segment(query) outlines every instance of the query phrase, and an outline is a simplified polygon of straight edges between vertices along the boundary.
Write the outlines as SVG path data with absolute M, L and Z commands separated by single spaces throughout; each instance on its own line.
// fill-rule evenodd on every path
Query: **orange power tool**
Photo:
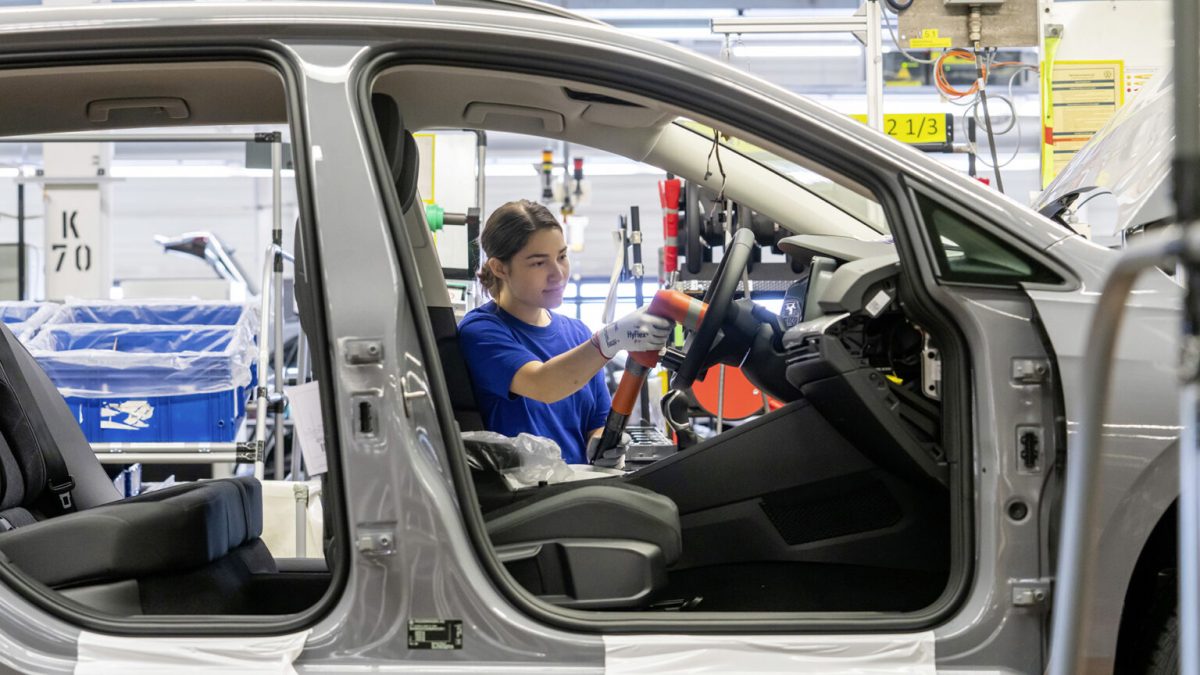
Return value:
M 638 396 L 642 389 L 648 373 L 658 362 L 659 353 L 653 351 L 629 352 L 623 377 L 612 399 L 612 405 L 597 450 L 596 456 L 618 445 Z M 658 290 L 647 309 L 648 314 L 669 319 L 694 332 L 703 321 L 708 305 L 679 291 L 670 290 Z

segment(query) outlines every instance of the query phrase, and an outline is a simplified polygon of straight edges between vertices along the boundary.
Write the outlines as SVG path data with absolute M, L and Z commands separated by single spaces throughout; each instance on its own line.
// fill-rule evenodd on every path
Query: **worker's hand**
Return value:
M 599 467 L 623 469 L 625 464 L 626 449 L 632 440 L 628 433 L 623 433 L 617 447 L 609 449 L 596 456 L 597 448 L 602 434 L 595 435 L 590 438 L 587 446 L 586 453 L 589 463 Z
M 595 333 L 590 340 L 606 359 L 612 359 L 619 351 L 626 350 L 631 352 L 648 351 L 659 352 L 665 347 L 672 329 L 672 321 L 647 313 L 645 308 L 641 308 L 614 321 Z

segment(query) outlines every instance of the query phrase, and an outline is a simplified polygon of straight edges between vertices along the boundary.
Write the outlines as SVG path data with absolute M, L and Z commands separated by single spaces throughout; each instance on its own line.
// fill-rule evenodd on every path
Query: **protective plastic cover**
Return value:
M 18 339 L 25 340 L 32 336 L 36 329 L 54 315 L 59 306 L 55 304 L 30 301 L 6 301 L 0 303 L 0 322 L 5 323 Z
M 80 633 L 78 644 L 78 660 L 74 671 L 77 675 L 120 674 L 124 675 L 210 672 L 295 674 L 293 663 L 300 654 L 310 631 L 280 636 L 189 638 L 168 637 L 160 638 L 138 638 L 101 635 L 85 631 Z
M 258 333 L 258 318 L 254 306 L 222 301 L 195 301 L 165 300 L 109 301 L 68 298 L 49 319 L 47 323 L 92 324 L 124 324 L 233 326 L 243 322 L 250 322 L 250 331 Z
M 574 473 L 561 457 L 561 449 L 553 440 L 524 433 L 512 438 L 491 431 L 470 431 L 462 435 L 470 466 L 477 470 L 498 472 L 513 488 L 534 486 L 544 482 L 549 484 L 573 480 Z
M 782 673 L 817 672 L 827 675 L 850 674 L 860 675 L 877 674 L 935 675 L 935 640 L 932 631 L 908 634 L 848 634 L 812 636 L 744 635 L 686 636 L 680 635 L 604 636 L 606 652 L 605 674 L 713 673 Z
M 27 343 L 31 353 L 65 396 L 97 397 L 102 396 L 154 396 L 211 393 L 249 386 L 255 354 L 253 326 L 248 310 L 241 321 L 233 325 L 161 325 L 74 323 L 48 323 Z
M 1170 215 L 1171 207 L 1166 190 L 1174 141 L 1171 72 L 1164 71 L 1155 76 L 1132 101 L 1119 110 L 1078 152 L 1072 160 L 1039 196 L 1032 206 L 1038 210 L 1072 190 L 1095 186 L 1109 189 L 1117 200 L 1116 233 Z

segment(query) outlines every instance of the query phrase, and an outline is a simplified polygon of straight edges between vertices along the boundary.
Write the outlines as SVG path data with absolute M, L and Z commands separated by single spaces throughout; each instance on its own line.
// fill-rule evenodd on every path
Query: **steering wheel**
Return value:
M 754 232 L 748 227 L 737 230 L 726 250 L 703 300 L 708 306 L 699 328 L 690 335 L 684 347 L 685 355 L 671 383 L 672 389 L 681 390 L 691 386 L 698 375 L 722 325 L 752 253 L 755 242 Z

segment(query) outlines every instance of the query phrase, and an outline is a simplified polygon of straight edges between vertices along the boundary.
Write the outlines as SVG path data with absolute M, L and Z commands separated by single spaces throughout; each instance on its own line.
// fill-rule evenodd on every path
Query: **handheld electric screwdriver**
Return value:
M 612 399 L 612 404 L 595 456 L 599 457 L 607 450 L 617 447 L 648 372 L 658 363 L 659 353 L 654 351 L 629 352 L 623 377 Z M 646 311 L 650 314 L 674 321 L 693 331 L 697 329 L 706 314 L 707 304 L 678 291 L 670 290 L 659 290 L 651 301 Z

